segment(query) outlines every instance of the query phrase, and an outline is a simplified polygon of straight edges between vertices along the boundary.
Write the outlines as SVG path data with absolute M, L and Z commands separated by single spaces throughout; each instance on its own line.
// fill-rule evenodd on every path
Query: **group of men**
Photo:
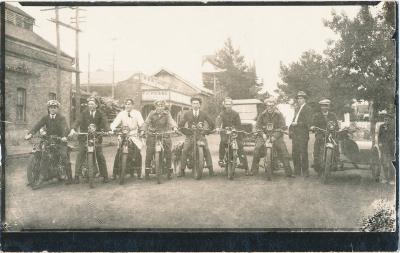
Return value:
M 233 103 L 232 98 L 226 97 L 223 102 L 224 108 L 218 116 L 215 123 L 204 111 L 200 110 L 202 100 L 198 97 L 191 98 L 191 110 L 187 111 L 177 124 L 166 106 L 165 101 L 161 100 L 154 101 L 155 109 L 143 120 L 141 113 L 133 108 L 135 102 L 131 99 L 126 99 L 124 103 L 125 109 L 118 114 L 111 124 L 108 124 L 107 116 L 98 108 L 98 101 L 92 97 L 88 99 L 88 108 L 82 112 L 69 130 L 66 119 L 58 111 L 60 103 L 54 99 L 47 102 L 48 113 L 36 124 L 25 138 L 30 139 L 40 128 L 45 127 L 49 135 L 55 135 L 61 137 L 62 142 L 59 146 L 59 154 L 62 160 L 67 166 L 67 184 L 72 182 L 71 164 L 67 152 L 67 138 L 76 134 L 79 128 L 81 132 L 87 132 L 90 125 L 94 125 L 98 131 L 113 133 L 118 126 L 128 127 L 129 133 L 130 147 L 135 150 L 135 166 L 141 168 L 142 159 L 140 152 L 143 146 L 142 138 L 147 131 L 165 132 L 173 130 L 178 133 L 178 128 L 187 127 L 201 123 L 210 130 L 215 130 L 220 133 L 219 158 L 219 165 L 223 167 L 223 160 L 228 139 L 225 133 L 219 130 L 229 127 L 241 130 L 241 122 L 239 114 L 232 109 Z M 274 132 L 272 140 L 279 159 L 283 165 L 287 177 L 304 176 L 309 177 L 308 149 L 309 131 L 318 128 L 325 129 L 328 121 L 334 122 L 337 128 L 339 127 L 336 115 L 329 110 L 330 100 L 324 99 L 319 102 L 321 110 L 317 114 L 313 114 L 311 108 L 306 104 L 307 93 L 299 91 L 296 97 L 295 115 L 289 128 L 289 136 L 292 141 L 292 154 L 294 174 L 289 161 L 290 157 L 285 143 L 283 139 L 283 133 L 278 131 Z M 268 124 L 272 124 L 273 129 L 287 130 L 283 114 L 277 109 L 275 100 L 271 97 L 264 100 L 266 109 L 258 115 L 255 130 L 261 130 Z M 264 140 L 260 134 L 256 138 L 253 160 L 250 171 L 246 156 L 243 149 L 243 137 L 238 135 L 238 153 L 240 161 L 247 175 L 253 175 L 257 173 L 260 159 L 263 154 Z M 81 168 L 85 158 L 85 136 L 78 136 L 79 146 L 75 167 L 75 183 L 79 183 L 82 176 Z M 151 169 L 151 164 L 155 151 L 155 137 L 147 134 L 146 143 L 146 149 L 145 168 L 147 177 Z M 321 166 L 320 161 L 324 138 L 323 134 L 316 132 L 314 147 L 314 170 L 319 171 Z M 187 134 L 183 147 L 181 158 L 181 169 L 178 176 L 184 177 L 188 154 L 193 144 L 193 136 Z M 96 157 L 100 175 L 103 177 L 103 182 L 109 182 L 106 162 L 101 145 L 96 148 Z M 171 137 L 166 136 L 163 140 L 167 171 L 169 178 L 172 173 L 171 149 L 172 144 Z M 200 136 L 205 144 L 205 160 L 211 177 L 214 173 L 211 154 L 205 136 Z M 113 173 L 113 179 L 115 178 L 118 170 L 121 151 L 119 148 L 115 157 Z M 103 141 L 100 137 L 99 144 Z

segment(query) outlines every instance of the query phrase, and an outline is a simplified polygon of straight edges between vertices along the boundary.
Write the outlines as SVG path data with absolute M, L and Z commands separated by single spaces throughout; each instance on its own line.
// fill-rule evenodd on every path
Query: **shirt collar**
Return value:
M 55 118 L 57 114 L 50 114 L 50 118 Z

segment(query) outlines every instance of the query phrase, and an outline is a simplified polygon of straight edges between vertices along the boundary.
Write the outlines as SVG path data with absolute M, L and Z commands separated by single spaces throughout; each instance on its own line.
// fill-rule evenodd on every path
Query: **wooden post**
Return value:
M 57 70 L 56 77 L 56 98 L 61 104 L 61 82 L 60 63 L 60 42 L 59 23 L 59 7 L 56 6 L 55 9 L 56 23 L 55 21 L 56 27 L 56 48 L 57 46 L 56 55 L 56 66 Z
M 76 79 L 76 90 L 75 101 L 76 105 L 75 106 L 76 114 L 75 114 L 77 119 L 78 118 L 80 117 L 80 105 L 81 101 L 80 100 L 81 96 L 80 87 L 80 78 L 79 59 L 79 7 L 76 7 L 75 12 L 75 22 L 76 42 L 75 54 L 76 66 L 76 75 L 75 73 Z

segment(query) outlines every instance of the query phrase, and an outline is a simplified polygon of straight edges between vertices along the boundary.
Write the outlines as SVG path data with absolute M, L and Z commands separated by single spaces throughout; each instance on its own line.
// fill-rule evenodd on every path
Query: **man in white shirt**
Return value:
M 300 176 L 301 174 L 306 177 L 310 176 L 309 175 L 308 149 L 309 133 L 309 127 L 311 123 L 312 118 L 312 114 L 311 109 L 306 103 L 306 93 L 302 91 L 299 91 L 296 96 L 297 100 L 297 105 L 294 117 L 292 122 L 289 128 L 289 135 L 292 140 L 292 155 L 294 170 L 295 175 Z
M 142 158 L 140 151 L 143 146 L 141 139 L 138 132 L 144 121 L 140 112 L 133 109 L 134 101 L 131 99 L 126 99 L 124 104 L 125 106 L 125 110 L 119 113 L 111 124 L 110 127 L 112 131 L 115 131 L 118 126 L 124 127 L 128 127 L 129 131 L 129 140 L 130 140 L 128 148 L 129 148 L 128 159 L 128 171 L 130 171 L 132 177 L 136 170 L 138 178 L 141 178 L 141 174 Z M 115 179 L 119 172 L 120 156 L 122 152 L 119 146 L 114 162 L 113 173 L 113 179 Z

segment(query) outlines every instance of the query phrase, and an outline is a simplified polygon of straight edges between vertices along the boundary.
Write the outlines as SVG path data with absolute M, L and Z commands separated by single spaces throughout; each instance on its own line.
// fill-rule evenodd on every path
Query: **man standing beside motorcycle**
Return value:
M 94 124 L 96 127 L 96 131 L 110 131 L 108 123 L 107 117 L 104 113 L 97 109 L 98 104 L 97 100 L 93 97 L 89 97 L 87 100 L 88 104 L 88 108 L 83 111 L 74 123 L 69 135 L 70 136 L 75 135 L 79 126 L 81 132 L 88 132 L 88 128 L 90 124 Z M 75 178 L 74 180 L 77 185 L 80 181 L 80 176 L 82 176 L 82 170 L 81 166 L 85 159 L 86 150 L 85 145 L 86 140 L 85 136 L 78 136 L 79 145 L 78 154 L 76 159 L 75 170 Z M 106 162 L 101 146 L 97 146 L 95 155 L 99 169 L 100 174 L 103 178 L 103 183 L 108 183 L 108 174 Z M 102 144 L 102 138 L 100 135 L 99 139 L 98 144 Z
M 135 153 L 128 156 L 129 157 L 133 157 L 136 161 L 134 166 L 141 168 L 138 172 L 138 179 L 141 175 L 142 157 L 140 151 L 143 145 L 141 140 L 138 135 L 138 131 L 144 122 L 143 118 L 140 112 L 133 109 L 134 102 L 133 99 L 126 99 L 124 104 L 125 106 L 125 110 L 118 113 L 116 117 L 110 126 L 111 130 L 113 133 L 120 124 L 123 127 L 127 127 L 129 130 L 128 137 L 129 135 L 129 152 L 136 149 Z M 120 156 L 122 152 L 120 149 L 118 149 L 115 157 L 113 169 L 113 174 L 112 179 L 116 179 L 117 172 L 120 165 Z
M 241 123 L 240 116 L 237 112 L 232 109 L 233 103 L 232 99 L 229 96 L 224 99 L 223 105 L 225 109 L 218 115 L 216 122 L 216 127 L 217 132 L 220 132 L 219 157 L 219 166 L 224 166 L 224 159 L 225 149 L 228 144 L 228 136 L 223 132 L 219 131 L 228 127 L 232 127 L 237 130 L 241 130 Z M 243 139 L 241 134 L 239 134 L 237 139 L 238 147 L 238 153 L 240 161 L 243 165 L 246 175 L 249 175 L 247 158 L 244 152 L 243 147 Z
M 46 128 L 47 134 L 50 135 L 56 136 L 61 138 L 61 143 L 57 144 L 58 150 L 58 154 L 63 164 L 65 165 L 67 178 L 68 178 L 66 183 L 69 184 L 72 182 L 72 178 L 71 163 L 68 155 L 67 136 L 69 128 L 65 117 L 58 112 L 60 104 L 57 100 L 50 100 L 47 102 L 48 114 L 42 117 L 29 132 L 25 137 L 26 140 L 32 139 L 32 135 L 39 131 L 42 127 Z M 43 178 L 39 177 L 39 181 L 37 185 L 32 187 L 40 187 Z
M 177 125 L 175 121 L 172 117 L 170 112 L 166 108 L 166 102 L 163 100 L 156 100 L 154 103 L 156 109 L 150 112 L 145 121 L 141 127 L 141 136 L 144 136 L 145 131 L 150 130 L 158 132 L 168 132 L 171 128 L 177 132 Z M 146 158 L 145 160 L 146 180 L 151 170 L 151 162 L 155 153 L 156 136 L 148 135 L 146 139 Z M 169 176 L 173 174 L 172 163 L 172 149 L 171 151 L 172 145 L 171 137 L 169 136 L 163 138 L 163 144 L 164 152 L 166 160 L 166 164 Z
M 214 123 L 206 113 L 200 110 L 201 105 L 202 101 L 200 97 L 192 97 L 191 100 L 192 110 L 187 111 L 179 123 L 179 128 L 185 127 L 186 122 L 189 128 L 193 125 L 197 126 L 200 122 L 204 126 L 208 123 L 208 129 L 212 131 L 215 127 Z M 182 152 L 181 159 L 181 168 L 178 177 L 183 177 L 185 174 L 185 170 L 187 162 L 187 156 L 189 151 L 194 145 L 192 136 L 186 136 Z M 209 175 L 212 176 L 214 175 L 213 171 L 213 167 L 211 155 L 208 145 L 207 140 L 204 135 L 202 138 L 205 144 L 204 148 L 205 152 L 204 154 L 207 166 L 209 169 Z
M 395 128 L 395 123 L 391 115 L 385 112 L 384 117 L 384 123 L 379 127 L 378 142 L 379 148 L 381 152 L 381 156 L 382 166 L 384 177 L 381 182 L 384 183 L 394 184 L 395 180 L 396 172 L 392 162 L 393 162 L 395 154 L 395 147 L 396 143 L 395 134 L 396 129 Z
M 313 131 L 315 131 L 316 127 L 322 129 L 327 129 L 328 122 L 332 121 L 335 125 L 336 130 L 339 130 L 339 126 L 337 118 L 335 113 L 329 111 L 331 102 L 329 99 L 323 99 L 319 101 L 320 111 L 313 116 L 312 125 L 310 128 Z M 320 174 L 321 168 L 321 156 L 323 155 L 325 140 L 325 133 L 318 131 L 316 131 L 315 136 L 314 149 L 313 154 L 314 158 L 314 162 L 313 166 L 315 171 Z
M 294 168 L 294 172 L 296 176 L 300 176 L 301 174 L 306 177 L 310 176 L 309 175 L 308 146 L 309 134 L 309 125 L 311 121 L 312 114 L 311 109 L 306 103 L 306 93 L 300 90 L 297 94 L 297 103 L 294 117 L 292 122 L 289 128 L 289 136 L 292 141 L 292 156 Z
M 282 131 L 287 129 L 284 117 L 280 111 L 276 107 L 276 100 L 272 97 L 264 99 L 264 103 L 267 108 L 258 116 L 256 124 L 256 131 L 262 131 L 268 124 L 272 124 L 274 130 L 282 130 Z M 293 177 L 291 166 L 289 160 L 289 154 L 285 143 L 283 139 L 283 133 L 278 131 L 273 133 L 272 139 L 273 147 L 277 152 L 278 158 L 283 164 L 285 171 L 286 177 Z M 258 135 L 256 140 L 253 158 L 250 175 L 258 173 L 258 169 L 264 146 L 264 140 L 262 136 Z

